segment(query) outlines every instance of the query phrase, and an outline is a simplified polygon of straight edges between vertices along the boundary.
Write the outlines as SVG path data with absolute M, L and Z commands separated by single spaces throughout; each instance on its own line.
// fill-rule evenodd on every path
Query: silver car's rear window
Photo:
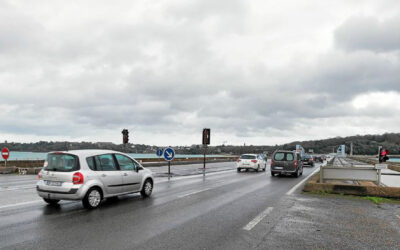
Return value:
M 252 155 L 241 155 L 240 159 L 256 159 L 256 156 Z
M 52 154 L 48 154 L 46 164 L 48 165 L 44 167 L 44 170 L 48 171 L 69 172 L 75 171 L 80 169 L 79 164 L 78 157 L 74 155 L 67 154 L 61 153 L 50 153 Z

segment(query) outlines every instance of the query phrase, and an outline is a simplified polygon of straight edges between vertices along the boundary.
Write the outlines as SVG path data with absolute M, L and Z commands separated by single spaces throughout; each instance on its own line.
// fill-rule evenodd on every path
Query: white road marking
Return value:
M 286 193 L 286 195 L 292 195 L 296 190 L 298 188 L 302 185 L 317 172 L 320 170 L 318 166 L 317 169 L 316 169 L 310 174 L 300 182 L 297 184 Z
M 11 204 L 2 206 L 0 206 L 0 209 L 8 208 L 13 207 L 21 206 L 26 205 L 33 204 L 41 202 L 43 202 L 43 200 L 34 200 L 32 201 L 24 202 Z
M 243 226 L 243 230 L 245 230 L 249 231 L 253 228 L 263 219 L 273 210 L 273 207 L 268 207 L 268 208 L 258 215 L 244 227 Z
M 205 188 L 207 189 L 198 190 L 193 192 L 178 196 L 178 198 L 181 198 L 195 194 L 196 194 L 209 190 L 213 188 Z
M 4 187 L 0 187 L 0 192 L 11 191 L 19 190 L 28 189 L 34 189 L 35 187 L 35 185 L 26 185 L 24 186 L 20 186 Z

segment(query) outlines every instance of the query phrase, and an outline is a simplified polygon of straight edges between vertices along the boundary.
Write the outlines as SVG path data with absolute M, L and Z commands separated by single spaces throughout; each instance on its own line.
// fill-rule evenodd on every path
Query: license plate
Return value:
M 282 167 L 275 167 L 275 169 L 276 169 L 280 170 L 284 168 Z
M 61 186 L 62 184 L 62 182 L 56 181 L 46 181 L 46 185 L 51 186 Z

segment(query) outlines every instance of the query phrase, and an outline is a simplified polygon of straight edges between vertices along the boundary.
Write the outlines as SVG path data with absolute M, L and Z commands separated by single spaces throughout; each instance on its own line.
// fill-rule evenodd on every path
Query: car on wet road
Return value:
M 271 176 L 280 175 L 292 175 L 296 177 L 298 177 L 303 174 L 303 166 L 300 155 L 294 151 L 291 151 L 279 150 L 274 152 L 272 156 L 271 163 Z
M 324 160 L 322 156 L 320 155 L 314 155 L 313 158 L 313 162 L 315 163 L 320 162 L 318 163 L 323 163 Z
M 66 151 L 49 153 L 42 169 L 38 175 L 38 181 L 36 187 L 38 195 L 46 202 L 53 205 L 57 204 L 61 200 L 81 200 L 84 207 L 91 209 L 98 207 L 103 199 L 121 195 L 140 192 L 143 197 L 150 197 L 154 186 L 153 174 L 150 170 L 143 167 L 134 159 L 124 153 L 107 150 L 75 150 L 73 151 Z
M 237 172 L 239 172 L 243 169 L 247 171 L 249 169 L 257 171 L 257 172 L 261 170 L 264 171 L 266 170 L 267 162 L 265 155 L 259 154 L 242 154 L 237 161 Z
M 305 166 L 309 166 L 314 167 L 314 160 L 312 156 L 310 155 L 304 155 L 301 161 L 302 161 L 303 165 Z

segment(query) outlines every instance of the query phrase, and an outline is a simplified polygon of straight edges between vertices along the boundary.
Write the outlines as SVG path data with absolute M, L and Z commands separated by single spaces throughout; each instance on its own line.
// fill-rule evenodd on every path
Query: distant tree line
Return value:
M 229 154 L 238 155 L 244 153 L 261 153 L 266 152 L 270 155 L 277 149 L 294 150 L 297 144 L 300 144 L 308 153 L 311 148 L 317 154 L 324 154 L 333 152 L 342 144 L 346 145 L 346 153 L 350 154 L 350 144 L 353 143 L 353 154 L 358 155 L 373 155 L 377 154 L 378 146 L 382 145 L 389 150 L 391 154 L 400 154 L 400 133 L 388 133 L 381 135 L 359 135 L 347 137 L 338 137 L 320 140 L 306 141 L 297 141 L 286 144 L 270 146 L 246 145 L 240 146 L 226 145 L 212 146 L 207 149 L 207 154 Z M 105 142 L 66 142 L 41 141 L 33 143 L 22 143 L 8 142 L 0 143 L 0 148 L 7 147 L 13 151 L 46 152 L 63 150 L 90 149 L 105 149 L 133 153 L 155 153 L 157 146 L 153 146 L 141 144 L 129 144 L 125 146 L 122 144 L 116 144 Z M 193 145 L 189 147 L 178 146 L 174 147 L 176 152 L 182 154 L 203 154 L 203 149 L 202 145 Z

